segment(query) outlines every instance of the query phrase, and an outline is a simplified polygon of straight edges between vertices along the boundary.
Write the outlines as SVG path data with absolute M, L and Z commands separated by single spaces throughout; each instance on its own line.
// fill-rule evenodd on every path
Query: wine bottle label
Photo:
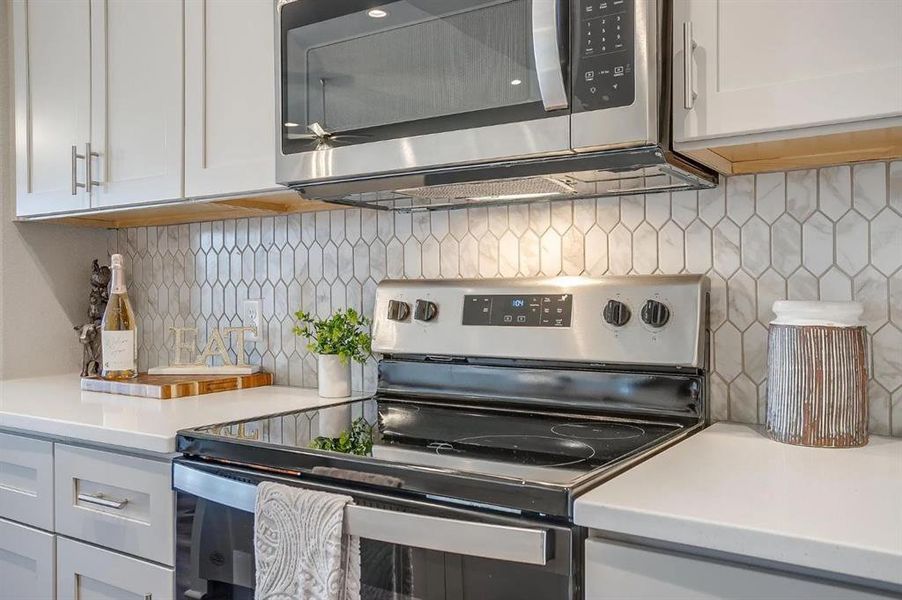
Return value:
M 103 367 L 103 371 L 119 371 L 136 370 L 136 342 L 135 331 L 128 330 L 126 331 L 102 331 L 101 338 Z

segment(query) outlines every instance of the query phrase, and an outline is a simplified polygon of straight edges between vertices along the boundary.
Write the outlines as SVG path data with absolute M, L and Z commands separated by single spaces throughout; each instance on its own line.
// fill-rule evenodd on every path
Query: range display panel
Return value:
M 570 327 L 572 312 L 572 294 L 506 294 L 502 295 L 464 295 L 463 325 L 533 327 Z

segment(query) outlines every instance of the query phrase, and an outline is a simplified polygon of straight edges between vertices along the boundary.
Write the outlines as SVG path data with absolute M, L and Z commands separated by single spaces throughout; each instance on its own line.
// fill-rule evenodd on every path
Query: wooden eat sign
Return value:
M 148 373 L 156 375 L 179 374 L 248 374 L 260 371 L 259 365 L 248 365 L 245 350 L 245 335 L 256 332 L 256 327 L 237 327 L 215 328 L 211 330 L 205 348 L 198 353 L 197 342 L 198 328 L 169 327 L 173 335 L 173 346 L 174 360 L 170 366 L 150 368 Z M 226 342 L 235 336 L 235 352 L 237 360 L 233 364 Z M 220 360 L 220 365 L 215 364 L 217 356 Z

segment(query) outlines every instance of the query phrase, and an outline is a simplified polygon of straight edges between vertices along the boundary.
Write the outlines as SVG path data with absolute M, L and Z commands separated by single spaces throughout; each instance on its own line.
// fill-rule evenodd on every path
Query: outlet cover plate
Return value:
M 246 334 L 245 340 L 256 342 L 261 340 L 263 336 L 262 327 L 262 299 L 249 299 L 243 301 L 242 308 L 242 322 L 243 326 L 256 327 L 256 334 Z

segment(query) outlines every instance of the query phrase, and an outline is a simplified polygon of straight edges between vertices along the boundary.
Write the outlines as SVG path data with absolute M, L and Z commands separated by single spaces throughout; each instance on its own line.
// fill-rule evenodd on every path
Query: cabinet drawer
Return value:
M 55 535 L 19 524 L 0 519 L 0 586 L 0 600 L 52 600 L 54 597 Z
M 174 570 L 75 541 L 60 537 L 57 543 L 56 583 L 58 600 L 168 600 L 174 598 Z
M 55 454 L 55 516 L 56 532 L 168 565 L 174 565 L 174 495 L 171 489 L 170 463 L 57 444 Z
M 885 600 L 888 596 L 876 591 L 848 587 L 838 583 L 785 572 L 714 560 L 696 556 L 606 540 L 589 539 L 586 543 L 586 600 L 645 600 L 651 598 L 662 600 L 715 600 L 759 598 L 771 598 L 783 600 Z
M 53 526 L 53 443 L 10 434 L 0 434 L 0 517 L 17 521 L 52 531 Z

